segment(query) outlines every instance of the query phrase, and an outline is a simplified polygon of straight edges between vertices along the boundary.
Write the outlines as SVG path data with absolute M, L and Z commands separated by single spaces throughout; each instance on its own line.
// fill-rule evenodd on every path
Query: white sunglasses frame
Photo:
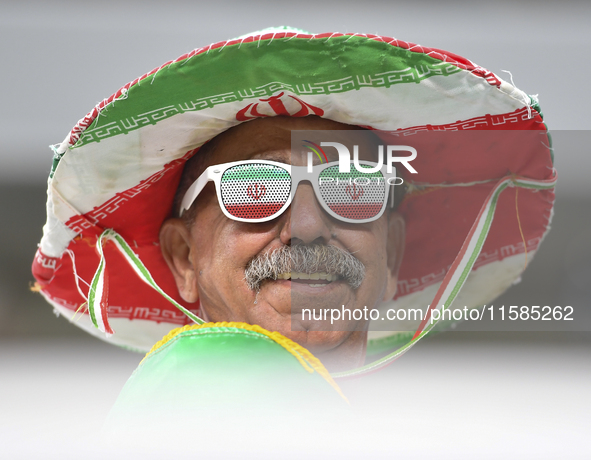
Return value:
M 294 195 L 300 182 L 310 182 L 314 190 L 316 199 L 324 211 L 332 217 L 340 221 L 348 223 L 368 223 L 379 219 L 383 214 L 387 206 L 390 193 L 390 188 L 396 185 L 389 182 L 390 178 L 397 178 L 395 168 L 388 174 L 386 165 L 382 165 L 380 170 L 387 184 L 383 205 L 379 212 L 373 217 L 366 219 L 348 219 L 337 214 L 329 208 L 322 198 L 318 182 L 321 172 L 329 167 L 339 165 L 338 161 L 312 166 L 312 172 L 310 173 L 307 166 L 295 166 L 288 164 L 274 161 L 254 159 L 232 162 L 209 166 L 193 183 L 188 189 L 182 199 L 179 213 L 181 217 L 184 212 L 190 208 L 209 181 L 214 181 L 219 206 L 226 217 L 235 221 L 249 223 L 261 223 L 270 221 L 282 215 L 291 204 Z M 223 204 L 221 193 L 221 179 L 224 173 L 232 167 L 247 164 L 265 164 L 279 167 L 288 172 L 291 178 L 291 189 L 286 203 L 275 213 L 268 217 L 256 219 L 248 219 L 235 217 L 228 212 Z M 375 167 L 374 163 L 358 160 L 357 164 Z M 394 194 L 392 191 L 390 202 L 390 207 L 394 207 Z M 295 179 L 292 170 L 297 173 Z

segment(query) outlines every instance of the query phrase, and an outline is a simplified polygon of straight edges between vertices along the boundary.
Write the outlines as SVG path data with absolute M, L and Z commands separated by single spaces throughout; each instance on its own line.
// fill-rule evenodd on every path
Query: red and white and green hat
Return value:
M 32 269 L 45 299 L 67 317 L 80 327 L 115 344 L 145 352 L 172 328 L 187 324 L 200 314 L 198 305 L 184 304 L 159 249 L 159 228 L 169 214 L 184 164 L 209 139 L 236 125 L 259 117 L 315 115 L 340 122 L 389 132 L 410 142 L 427 133 L 443 137 L 459 131 L 464 141 L 474 134 L 473 147 L 455 148 L 453 140 L 431 150 L 421 150 L 412 164 L 418 173 L 404 176 L 409 192 L 399 208 L 407 223 L 406 248 L 394 304 L 398 307 L 449 304 L 454 300 L 470 307 L 485 304 L 509 287 L 525 268 L 525 252 L 531 260 L 550 225 L 554 195 L 555 172 L 548 135 L 536 100 L 487 70 L 456 54 L 383 36 L 333 33 L 313 34 L 289 28 L 274 28 L 194 50 L 128 83 L 80 120 L 61 144 L 54 145 L 54 163 L 48 182 L 47 221 Z M 500 131 L 516 134 L 484 145 L 481 134 Z M 397 340 L 403 333 L 382 333 Z M 93 321 L 104 331 L 117 333 L 107 336 L 93 325 Z M 384 343 L 384 337 L 369 344 Z

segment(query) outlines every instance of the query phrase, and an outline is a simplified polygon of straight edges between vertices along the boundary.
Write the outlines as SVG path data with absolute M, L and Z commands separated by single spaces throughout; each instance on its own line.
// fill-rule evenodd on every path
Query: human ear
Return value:
M 194 303 L 198 301 L 197 277 L 196 270 L 191 260 L 191 238 L 190 231 L 183 220 L 176 218 L 172 218 L 165 221 L 160 230 L 160 245 L 162 254 L 176 282 L 178 291 L 182 299 L 189 303 Z
M 391 212 L 388 216 L 387 243 L 386 246 L 387 262 L 388 276 L 386 288 L 384 296 L 382 300 L 387 301 L 392 300 L 397 290 L 398 272 L 403 258 L 405 243 L 405 222 L 402 216 L 396 212 Z

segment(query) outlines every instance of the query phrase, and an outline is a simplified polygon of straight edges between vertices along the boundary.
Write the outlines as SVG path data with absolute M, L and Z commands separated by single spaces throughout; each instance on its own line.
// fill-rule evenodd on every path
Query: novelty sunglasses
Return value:
M 372 162 L 358 161 L 359 171 L 351 161 L 350 172 L 339 172 L 339 161 L 313 166 L 295 166 L 279 162 L 262 160 L 247 160 L 209 166 L 188 189 L 181 202 L 180 215 L 189 209 L 209 181 L 214 181 L 220 207 L 226 217 L 239 222 L 258 223 L 270 221 L 281 215 L 289 206 L 300 182 L 307 181 L 312 185 L 319 204 L 331 216 L 346 223 L 364 223 L 371 222 L 380 218 L 387 206 L 390 186 L 399 184 L 394 167 L 388 174 L 386 164 L 378 167 Z M 392 192 L 391 207 L 395 203 Z

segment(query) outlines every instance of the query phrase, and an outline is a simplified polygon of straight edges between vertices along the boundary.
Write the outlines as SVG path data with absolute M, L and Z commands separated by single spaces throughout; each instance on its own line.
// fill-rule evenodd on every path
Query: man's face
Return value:
M 301 182 L 287 211 L 272 221 L 261 223 L 245 223 L 228 219 L 221 211 L 213 182 L 209 183 L 195 201 L 194 222 L 189 226 L 180 219 L 170 219 L 162 226 L 161 239 L 163 253 L 175 277 L 181 295 L 187 303 L 199 301 L 208 321 L 237 321 L 259 325 L 271 331 L 278 331 L 320 356 L 336 369 L 360 364 L 364 357 L 367 323 L 353 320 L 328 329 L 327 324 L 301 318 L 301 307 L 319 309 L 338 308 L 359 309 L 376 307 L 381 301 L 392 298 L 395 292 L 397 272 L 403 248 L 404 226 L 401 217 L 395 212 L 387 211 L 376 221 L 363 224 L 344 223 L 328 215 L 316 200 L 312 186 L 307 182 Z M 299 118 L 276 117 L 247 122 L 229 130 L 214 139 L 207 160 L 197 175 L 208 166 L 242 160 L 263 159 L 301 166 L 306 164 L 306 157 L 291 152 L 291 130 L 348 130 L 354 127 L 315 117 Z M 355 289 L 342 279 L 319 285 L 310 280 L 264 279 L 257 291 L 249 288 L 245 279 L 245 271 L 253 259 L 284 247 L 297 245 L 319 245 L 334 246 L 354 255 L 365 267 L 365 276 L 360 286 Z M 370 160 L 374 145 L 360 146 L 361 159 Z M 337 153 L 326 150 L 328 161 L 337 161 Z

